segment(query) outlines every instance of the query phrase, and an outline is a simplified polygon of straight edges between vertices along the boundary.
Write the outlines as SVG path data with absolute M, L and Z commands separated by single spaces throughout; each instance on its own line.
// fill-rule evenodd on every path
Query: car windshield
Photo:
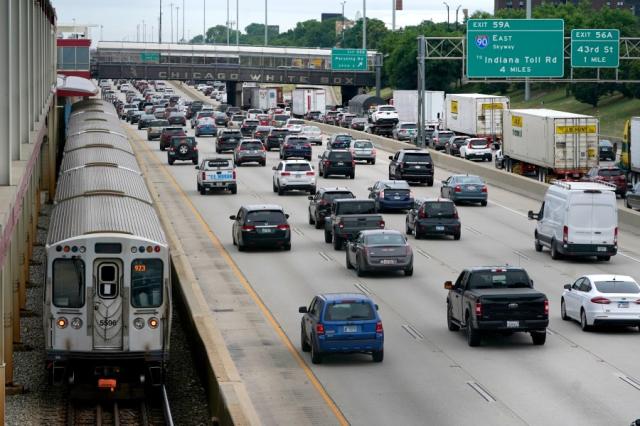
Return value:
M 170 115 L 171 118 L 177 117 L 181 118 L 184 117 L 184 113 L 180 112 L 172 112 Z
M 167 128 L 163 129 L 164 134 L 168 134 L 172 135 L 177 134 L 184 133 L 184 130 L 181 128 Z
M 335 152 L 335 151 L 331 153 L 330 157 L 332 160 L 341 161 L 351 161 L 352 157 L 350 152 Z
M 600 169 L 598 173 L 599 176 L 608 177 L 613 177 L 622 176 L 624 172 L 620 169 Z
M 416 129 L 417 127 L 418 126 L 414 123 L 405 123 L 400 126 L 400 128 L 405 129 Z
M 224 132 L 223 132 L 222 136 L 234 138 L 232 137 L 241 137 L 241 135 L 239 131 L 226 131 Z
M 380 111 L 389 112 L 394 112 L 395 110 L 395 108 L 391 106 L 387 106 L 389 107 L 380 107 L 379 109 Z
M 306 139 L 290 138 L 287 140 L 287 144 L 290 145 L 303 145 L 309 142 L 308 141 L 307 139 Z
M 304 171 L 308 171 L 312 170 L 310 164 L 306 163 L 292 163 L 290 164 L 286 164 L 285 169 L 287 171 L 299 172 Z
M 213 111 L 202 111 L 198 113 L 198 118 L 207 117 L 212 117 L 213 115 Z
M 273 119 L 276 121 L 285 121 L 289 119 L 289 117 L 288 115 L 280 114 L 279 115 L 275 115 Z
M 197 120 L 198 124 L 214 124 L 214 119 L 210 117 L 203 117 Z
M 530 280 L 526 272 L 519 270 L 487 270 L 485 271 L 477 271 L 472 273 L 469 283 L 469 288 L 472 289 L 509 288 L 531 288 Z
M 346 202 L 339 204 L 339 214 L 343 215 L 358 214 L 375 214 L 375 202 Z
M 240 149 L 243 150 L 261 150 L 263 146 L 261 142 L 244 142 L 243 144 L 242 142 Z
M 271 135 L 278 136 L 284 136 L 289 133 L 288 132 L 287 130 L 275 130 L 275 129 L 271 131 Z
M 487 141 L 483 139 L 481 140 L 472 140 L 469 142 L 472 147 L 477 148 L 483 148 L 487 147 Z
M 242 115 L 233 115 L 231 120 L 234 121 L 242 121 L 244 120 L 244 116 Z
M 308 133 L 318 134 L 322 132 L 320 130 L 318 127 L 312 126 L 307 126 L 303 128 L 303 132 Z
M 408 163 L 431 163 L 431 158 L 429 154 L 427 153 L 406 153 L 404 157 L 404 161 Z
M 383 182 L 385 188 L 402 189 L 411 189 L 406 181 L 385 181 L 387 182 Z
M 596 281 L 595 286 L 598 292 L 603 293 L 617 293 L 632 294 L 636 294 L 640 293 L 640 287 L 637 283 L 629 281 Z
M 365 240 L 365 244 L 370 245 L 405 245 L 406 243 L 404 238 L 401 234 L 393 233 L 376 233 L 374 234 L 366 235 Z
M 427 217 L 434 216 L 453 215 L 455 211 L 454 203 L 450 202 L 425 202 L 424 205 L 424 209 L 427 215 Z
M 204 168 L 206 169 L 224 167 L 229 167 L 230 165 L 230 160 L 226 159 L 214 159 L 210 160 L 206 160 L 204 163 Z
M 300 125 L 304 124 L 304 121 L 302 120 L 294 119 L 290 119 L 288 122 L 288 124 L 295 125 Z
M 353 139 L 351 135 L 338 135 L 334 137 L 334 142 L 346 141 L 349 142 Z
M 286 219 L 284 214 L 282 211 L 272 210 L 260 210 L 258 211 L 251 211 L 247 213 L 246 219 L 246 223 L 251 224 L 255 224 L 276 225 L 285 223 Z
M 194 138 L 192 137 L 185 138 L 179 137 L 173 137 L 171 140 L 172 145 L 179 145 L 185 143 L 191 145 L 196 143 Z
M 150 127 L 161 127 L 168 126 L 170 123 L 166 120 L 155 120 L 151 122 Z
M 371 320 L 375 319 L 375 314 L 373 308 L 369 302 L 344 301 L 339 303 L 333 303 L 328 305 L 326 311 L 324 319 L 327 321 L 340 321 L 363 320 Z
M 352 121 L 352 123 L 363 123 L 367 122 L 367 119 L 365 118 L 354 118 Z
M 461 145 L 465 143 L 469 139 L 467 138 L 457 138 L 453 139 L 452 143 L 457 145 Z
M 459 176 L 454 179 L 455 184 L 456 183 L 461 184 L 477 184 L 482 185 L 483 181 L 477 176 Z
M 354 144 L 354 148 L 360 149 L 364 149 L 373 148 L 373 146 L 372 142 L 368 141 L 355 141 Z
M 356 197 L 350 192 L 325 192 L 323 196 L 323 199 L 328 201 L 330 202 L 337 199 L 352 199 Z
M 256 126 L 260 123 L 259 122 L 258 120 L 245 120 L 244 123 L 245 125 L 252 126 Z

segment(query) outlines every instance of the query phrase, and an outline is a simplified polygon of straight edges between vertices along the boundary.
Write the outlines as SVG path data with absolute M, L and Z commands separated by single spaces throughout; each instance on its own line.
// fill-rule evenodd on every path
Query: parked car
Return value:
M 171 112 L 167 120 L 168 120 L 171 125 L 177 125 L 186 126 L 186 118 L 184 113 L 183 112 L 173 111 L 175 112 Z
M 429 140 L 429 146 L 437 150 L 444 150 L 446 142 L 449 141 L 454 134 L 452 131 L 446 130 L 442 130 L 436 129 L 432 134 Z
M 479 159 L 482 161 L 492 161 L 492 152 L 491 148 L 487 139 L 483 138 L 470 138 L 466 140 L 466 143 L 461 145 L 459 150 L 460 157 L 468 160 Z
M 185 161 L 192 161 L 193 164 L 198 165 L 198 153 L 197 142 L 194 137 L 184 136 L 175 136 L 170 139 L 171 140 L 167 149 L 168 157 L 168 164 L 173 165 L 176 160 Z
M 337 133 L 331 135 L 329 140 L 327 144 L 327 149 L 330 150 L 336 149 L 341 150 L 348 149 L 350 148 L 350 144 L 353 138 L 350 134 L 342 133 Z
M 389 180 L 405 180 L 411 182 L 416 182 L 425 183 L 429 186 L 433 186 L 434 170 L 433 162 L 429 152 L 425 150 L 415 149 L 404 149 L 397 152 L 393 156 L 389 156 L 390 161 L 389 168 Z
M 227 151 L 234 151 L 242 139 L 242 135 L 238 129 L 219 129 L 218 136 L 216 142 L 216 153 L 221 153 Z
M 443 286 L 448 290 L 447 301 L 447 323 L 449 331 L 457 331 L 462 328 L 466 331 L 467 342 L 469 346 L 480 346 L 483 334 L 492 333 L 509 334 L 513 332 L 523 332 L 530 333 L 534 345 L 544 345 L 549 321 L 549 303 L 546 295 L 533 288 L 533 282 L 523 268 L 509 266 L 470 267 L 462 271 L 455 283 L 448 281 Z
M 355 117 L 351 120 L 350 127 L 350 128 L 354 130 L 365 131 L 365 128 L 368 121 L 367 118 L 361 117 Z
M 349 149 L 352 153 L 355 161 L 365 161 L 370 164 L 376 164 L 376 157 L 377 153 L 372 142 L 370 140 L 362 139 L 358 140 L 351 140 L 350 142 Z
M 413 252 L 405 237 L 398 230 L 366 230 L 360 232 L 354 240 L 347 242 L 346 253 L 346 265 L 347 269 L 355 269 L 358 276 L 362 277 L 366 272 L 399 271 L 403 271 L 405 276 L 409 276 L 413 275 Z
M 599 140 L 599 161 L 616 161 L 616 153 L 614 149 L 614 145 L 608 140 Z
M 405 210 L 413 207 L 414 201 L 413 192 L 406 181 L 400 180 L 381 180 L 376 182 L 373 186 L 368 188 L 369 192 L 368 198 L 375 200 L 376 212 L 383 212 L 387 210 Z
M 154 119 L 148 124 L 147 131 L 147 140 L 150 141 L 159 138 L 164 127 L 167 127 L 171 124 L 165 119 Z
M 215 158 L 206 158 L 195 168 L 200 171 L 197 174 L 197 189 L 201 195 L 205 195 L 207 191 L 220 190 L 228 190 L 233 194 L 237 194 L 236 168 L 232 159 L 226 158 Z
M 239 166 L 246 163 L 255 162 L 259 163 L 259 165 L 264 167 L 266 164 L 266 151 L 261 141 L 257 139 L 245 139 L 240 141 L 240 142 L 234 151 L 234 162 Z
M 416 199 L 413 206 L 406 214 L 405 225 L 406 234 L 409 235 L 413 234 L 418 239 L 430 236 L 451 235 L 455 240 L 459 240 L 461 236 L 461 224 L 455 204 L 450 200 L 438 198 L 436 199 Z
M 348 188 L 340 187 L 336 187 L 334 188 L 319 188 L 315 194 L 308 197 L 310 201 L 308 209 L 309 215 L 309 224 L 314 225 L 316 229 L 322 229 L 324 226 L 324 221 L 325 217 L 330 216 L 332 202 L 337 199 L 352 199 L 356 197 Z
M 618 222 L 617 205 L 614 189 L 611 185 L 589 182 L 556 182 L 547 189 L 539 213 L 528 212 L 529 219 L 537 221 L 534 237 L 534 244 L 536 251 L 541 252 L 544 246 L 550 248 L 552 260 L 559 259 L 563 256 L 579 256 L 583 257 L 596 256 L 598 260 L 607 261 L 617 253 Z
M 367 296 L 361 293 L 334 293 L 332 294 L 320 294 L 314 297 L 309 306 L 299 307 L 298 311 L 304 315 L 301 321 L 301 348 L 303 352 L 310 352 L 312 364 L 320 364 L 326 355 L 340 353 L 371 353 L 374 362 L 382 362 L 384 357 L 384 334 L 382 322 L 377 312 L 378 306 Z
M 162 131 L 159 140 L 159 150 L 164 151 L 169 145 L 172 137 L 177 136 L 187 136 L 185 130 L 181 127 L 166 127 L 162 129 Z
M 400 141 L 404 141 L 408 140 L 410 141 L 414 140 L 417 136 L 417 124 L 414 122 L 400 122 L 393 128 L 392 135 L 393 138 Z
M 316 126 L 303 126 L 301 133 L 301 135 L 307 137 L 307 138 L 311 144 L 321 146 L 322 144 L 322 133 L 320 129 Z
M 450 155 L 455 156 L 460 156 L 460 147 L 467 144 L 468 139 L 469 141 L 469 136 L 462 135 L 464 136 L 452 136 L 446 144 L 445 147 L 445 152 Z
M 215 136 L 217 135 L 217 128 L 215 124 L 215 120 L 211 117 L 202 117 L 197 120 L 195 128 L 195 136 L 198 137 L 206 135 Z
M 626 196 L 626 207 L 630 209 L 640 209 L 640 183 L 637 183 L 636 185 L 628 190 Z
M 288 191 L 295 190 L 307 191 L 311 194 L 314 194 L 316 190 L 316 181 L 315 172 L 310 162 L 305 160 L 284 160 L 279 162 L 278 166 L 273 167 L 274 172 L 273 177 L 273 191 L 281 195 Z
M 442 181 L 442 185 L 440 191 L 441 197 L 451 199 L 454 203 L 463 202 L 467 202 L 478 203 L 482 206 L 486 206 L 488 198 L 488 190 L 487 186 L 479 176 L 473 175 L 453 175 Z
M 281 144 L 283 143 L 286 137 L 289 133 L 288 129 L 284 128 L 271 128 L 271 130 L 267 136 L 266 141 L 266 149 L 269 151 L 274 148 L 280 149 Z
M 248 247 L 268 247 L 281 248 L 288 252 L 291 248 L 291 233 L 289 224 L 287 220 L 289 215 L 284 213 L 282 206 L 274 205 L 263 204 L 259 205 L 245 205 L 241 207 L 236 215 L 229 216 L 233 220 L 232 233 L 233 244 L 237 246 L 239 251 L 244 251 Z
M 602 274 L 603 275 L 585 275 L 580 277 L 572 284 L 565 284 L 561 300 L 561 319 L 566 320 L 578 320 L 583 331 L 587 331 L 594 327 L 603 326 L 625 326 L 640 327 L 640 286 L 631 276 Z
M 289 158 L 301 158 L 311 162 L 312 152 L 312 147 L 307 137 L 296 134 L 291 134 L 286 136 L 280 148 L 280 159 L 285 160 Z
M 604 182 L 615 186 L 615 193 L 625 199 L 628 188 L 628 186 L 625 172 L 621 168 L 614 166 L 597 166 L 590 169 L 582 179 L 586 181 L 597 182 Z
M 323 152 L 323 154 L 318 156 L 319 160 L 318 173 L 321 177 L 327 178 L 332 175 L 340 175 L 347 176 L 353 180 L 355 177 L 355 161 L 351 152 L 347 150 L 327 150 Z

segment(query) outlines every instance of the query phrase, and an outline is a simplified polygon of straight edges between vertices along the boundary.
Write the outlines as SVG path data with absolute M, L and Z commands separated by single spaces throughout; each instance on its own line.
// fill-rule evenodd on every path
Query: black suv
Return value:
M 333 149 L 337 150 L 344 149 L 350 149 L 350 144 L 353 138 L 350 134 L 339 133 L 337 134 L 333 134 L 330 138 L 327 144 L 327 149 Z
M 404 149 L 399 151 L 394 155 L 389 157 L 390 161 L 389 168 L 389 180 L 402 180 L 425 183 L 429 186 L 433 186 L 434 176 L 434 168 L 432 159 L 430 154 L 427 150 L 411 149 Z
M 191 119 L 198 111 L 202 110 L 204 103 L 201 101 L 193 101 L 187 110 L 186 115 L 186 119 Z
M 323 177 L 327 178 L 331 175 L 342 175 L 347 176 L 354 180 L 355 176 L 355 161 L 351 152 L 347 150 L 326 150 L 323 154 L 318 156 L 319 159 L 318 174 Z
M 331 205 L 334 199 L 353 199 L 357 197 L 347 188 L 341 187 L 336 187 L 334 188 L 322 188 L 318 189 L 315 195 L 307 197 L 310 201 L 308 209 L 309 215 L 309 224 L 315 225 L 315 229 L 322 229 L 324 226 L 324 219 L 331 214 Z
M 192 161 L 196 166 L 198 163 L 198 153 L 197 142 L 194 137 L 178 136 L 171 138 L 167 151 L 168 151 L 168 164 L 171 165 L 177 160 L 186 161 Z
M 416 199 L 412 208 L 407 212 L 406 219 L 406 235 L 414 234 L 416 239 L 418 239 L 429 236 L 452 235 L 455 240 L 459 240 L 461 235 L 461 224 L 456 207 L 453 201 L 446 199 L 439 198 L 437 199 Z
M 268 135 L 266 139 L 265 148 L 269 151 L 274 148 L 279 149 L 285 138 L 289 133 L 288 129 L 284 128 L 272 128 Z
M 232 232 L 233 244 L 237 246 L 239 251 L 244 251 L 246 247 L 265 246 L 282 248 L 287 251 L 291 249 L 291 236 L 290 227 L 287 220 L 289 215 L 285 214 L 282 207 L 275 205 L 245 205 L 240 208 L 237 214 L 229 217 L 233 222 Z
M 216 153 L 221 153 L 224 151 L 233 151 L 238 145 L 242 139 L 242 133 L 238 130 L 223 130 L 217 138 L 216 143 Z

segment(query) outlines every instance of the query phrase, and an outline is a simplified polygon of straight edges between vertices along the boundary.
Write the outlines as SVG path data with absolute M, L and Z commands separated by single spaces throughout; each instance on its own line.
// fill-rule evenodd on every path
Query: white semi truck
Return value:
M 504 96 L 489 95 L 476 93 L 470 93 L 468 94 L 447 94 L 445 104 L 446 113 L 445 116 L 445 128 L 458 134 L 467 135 L 472 137 L 485 138 L 491 143 L 495 145 L 502 139 L 503 131 L 502 115 L 503 111 L 509 109 L 509 98 Z
M 398 113 L 399 122 L 409 122 L 418 123 L 418 90 L 393 90 L 393 103 Z M 445 91 L 424 91 L 425 125 L 434 129 L 438 129 L 444 123 L 445 107 Z
M 292 112 L 295 117 L 304 117 L 309 112 L 314 111 L 318 111 L 324 114 L 326 110 L 326 93 L 324 89 L 314 88 L 297 88 L 292 91 Z

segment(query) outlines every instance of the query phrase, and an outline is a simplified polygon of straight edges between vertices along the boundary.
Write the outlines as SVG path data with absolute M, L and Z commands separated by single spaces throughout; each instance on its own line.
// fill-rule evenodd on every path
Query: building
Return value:
M 594 10 L 598 10 L 604 7 L 615 9 L 629 9 L 635 16 L 640 16 L 640 0 L 591 0 L 591 5 Z M 494 0 L 494 10 L 505 9 L 526 9 L 526 0 Z M 531 0 L 533 9 L 543 3 L 562 4 L 571 3 L 578 4 L 580 0 Z
M 57 32 L 57 37 L 56 41 L 57 47 L 57 73 L 68 76 L 82 77 L 88 79 L 90 78 L 90 52 L 91 40 L 88 36 L 88 26 L 60 25 L 56 28 Z

